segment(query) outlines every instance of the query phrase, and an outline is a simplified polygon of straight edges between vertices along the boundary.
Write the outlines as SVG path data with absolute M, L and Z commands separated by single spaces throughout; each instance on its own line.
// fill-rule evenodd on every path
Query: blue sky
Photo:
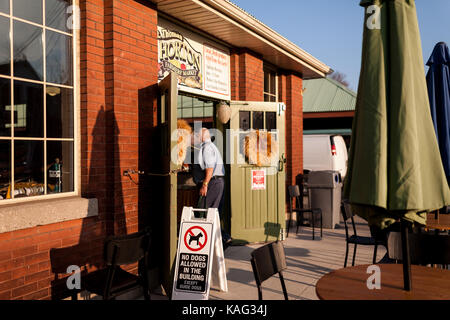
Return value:
M 357 90 L 360 69 L 363 23 L 364 12 L 358 0 L 230 0 L 234 3 L 286 38 L 328 65 L 334 70 L 344 73 L 347 77 L 351 89 Z M 436 43 L 444 40 L 450 47 L 450 0 L 416 0 L 416 4 L 422 43 L 424 63 L 428 60 Z

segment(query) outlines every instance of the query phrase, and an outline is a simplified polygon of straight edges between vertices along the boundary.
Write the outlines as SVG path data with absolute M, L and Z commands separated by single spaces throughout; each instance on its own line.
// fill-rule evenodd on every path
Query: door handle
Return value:
M 284 153 L 283 153 L 280 158 L 279 161 L 278 167 L 278 171 L 281 172 L 284 170 L 284 165 L 287 161 L 287 160 L 284 155 Z

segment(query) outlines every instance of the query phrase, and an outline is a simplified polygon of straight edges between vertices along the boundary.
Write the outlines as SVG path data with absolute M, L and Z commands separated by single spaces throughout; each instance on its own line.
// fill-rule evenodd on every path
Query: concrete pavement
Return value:
M 316 239 L 312 240 L 311 228 L 307 227 L 301 228 L 299 234 L 295 236 L 295 228 L 291 228 L 289 237 L 282 242 L 285 249 L 287 268 L 283 273 L 290 300 L 314 300 L 318 299 L 315 293 L 315 284 L 326 273 L 343 267 L 345 255 L 345 233 L 344 224 L 342 223 L 338 229 L 323 229 L 323 238 L 320 238 L 320 231 L 316 230 Z M 264 244 L 255 244 L 244 246 L 234 246 L 227 248 L 225 252 L 228 287 L 228 292 L 220 292 L 212 287 L 210 293 L 210 300 L 258 300 L 257 289 L 250 262 L 250 252 Z M 274 300 L 280 300 L 284 299 L 278 275 L 263 282 L 263 299 Z M 364 246 L 358 245 L 355 265 L 372 263 L 373 246 Z M 359 236 L 369 236 L 370 232 L 366 222 L 356 216 L 357 230 Z M 386 249 L 380 246 L 377 253 L 377 260 L 381 259 L 386 253 Z M 353 253 L 353 245 L 350 245 L 348 264 L 350 267 Z

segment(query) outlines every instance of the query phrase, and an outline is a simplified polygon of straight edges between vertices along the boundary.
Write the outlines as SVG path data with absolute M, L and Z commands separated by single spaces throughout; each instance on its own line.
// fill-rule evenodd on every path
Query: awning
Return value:
M 321 78 L 332 71 L 329 67 L 308 53 L 274 31 L 234 4 L 228 1 L 218 0 L 150 0 L 157 5 L 157 11 L 179 20 L 236 48 L 246 48 L 258 54 L 262 55 L 264 60 L 282 69 L 291 70 L 302 74 L 303 79 Z

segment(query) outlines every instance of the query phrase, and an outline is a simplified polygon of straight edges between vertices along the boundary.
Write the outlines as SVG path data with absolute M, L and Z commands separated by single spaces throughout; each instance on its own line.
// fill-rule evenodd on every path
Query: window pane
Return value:
M 15 164 L 14 173 L 15 186 L 14 197 L 16 198 L 40 195 L 44 194 L 45 186 L 44 187 L 43 145 L 43 141 L 20 141 L 16 140 L 14 143 L 14 160 Z
M 239 111 L 239 126 L 240 130 L 246 131 L 250 129 L 250 112 L 248 111 Z
M 68 32 L 70 31 L 67 27 L 67 23 L 70 17 L 74 13 L 68 13 L 68 8 L 71 4 L 72 1 L 68 0 L 46 0 L 46 4 L 45 8 L 46 12 L 46 25 L 53 28 Z
M 269 72 L 265 71 L 264 74 L 264 92 L 270 92 L 269 89 L 270 89 L 270 85 L 269 80 L 270 82 L 270 77 Z
M 51 31 L 46 30 L 46 70 L 47 82 L 69 85 L 72 85 L 72 37 Z
M 18 21 L 14 21 L 14 76 L 37 80 L 43 80 L 43 57 L 42 34 L 42 28 L 38 27 Z
M 0 31 L 1 29 L 0 36 L 0 74 L 10 75 L 10 63 L 11 59 L 10 46 L 10 20 L 4 17 L 0 17 Z
M 273 94 L 274 96 L 276 93 L 276 89 L 275 84 L 276 86 L 276 80 L 275 73 L 270 73 L 270 84 L 269 93 Z
M 8 199 L 8 190 L 10 185 L 11 179 L 11 148 L 10 141 L 0 140 L 0 200 Z
M 256 130 L 260 130 L 264 129 L 263 114 L 263 112 L 253 112 L 253 126 L 252 128 Z
M 266 130 L 269 131 L 274 130 L 277 128 L 276 125 L 276 112 L 266 112 Z
M 52 193 L 69 192 L 74 191 L 73 171 L 73 142 L 67 141 L 47 141 L 47 181 L 48 193 Z
M 0 78 L 0 136 L 11 136 L 11 98 L 10 100 L 11 92 L 11 88 L 10 86 L 11 80 L 2 78 Z
M 13 16 L 17 17 L 37 23 L 42 24 L 42 16 L 43 12 L 42 5 L 42 0 L 13 0 Z
M 46 107 L 47 138 L 73 138 L 74 134 L 73 121 L 74 123 L 73 115 L 74 117 L 73 102 L 73 93 L 72 89 L 49 86 L 46 87 Z
M 14 81 L 14 135 L 18 137 L 43 137 L 43 86 L 39 84 L 31 83 L 20 81 Z
M 9 14 L 9 2 L 11 1 L 7 0 L 0 0 L 0 12 L 6 13 Z

